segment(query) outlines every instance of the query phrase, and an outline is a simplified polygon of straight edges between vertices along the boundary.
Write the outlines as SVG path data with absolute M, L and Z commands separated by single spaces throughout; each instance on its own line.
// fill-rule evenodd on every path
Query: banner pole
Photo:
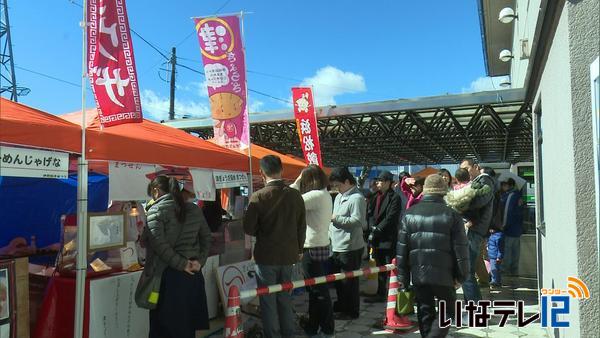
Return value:
M 247 113 L 248 143 L 248 149 L 249 171 L 248 201 L 253 193 L 253 171 L 252 154 L 251 150 L 252 146 L 250 131 L 250 112 L 249 95 L 247 77 L 245 78 L 246 98 Z M 244 53 L 244 65 L 247 66 L 246 59 L 246 54 L 244 32 L 244 26 L 243 17 L 244 13 L 242 10 L 239 15 L 240 15 L 240 26 L 241 34 L 242 46 Z M 256 242 L 256 237 L 251 235 L 250 242 L 250 247 L 251 257 L 253 258 L 254 247 Z
M 249 94 L 248 87 L 247 78 L 245 78 L 246 86 L 245 85 L 246 93 L 246 107 L 248 114 L 247 113 L 248 122 L 247 120 L 248 132 L 248 147 L 249 169 L 249 177 L 248 196 L 250 197 L 253 192 L 253 170 L 252 155 L 251 151 L 252 145 L 250 133 L 250 115 Z M 239 15 L 240 15 L 240 23 L 242 43 L 244 54 L 244 65 L 246 65 L 246 51 L 244 41 L 245 41 L 244 36 L 244 28 L 243 19 L 244 13 L 242 10 Z
M 87 73 L 87 0 L 83 0 L 83 19 L 81 23 L 82 31 L 82 74 L 81 85 L 82 121 L 81 155 L 79 159 L 77 176 L 78 182 L 77 211 L 77 223 L 78 227 L 77 236 L 76 280 L 75 316 L 74 329 L 74 338 L 83 338 L 84 324 L 85 300 L 85 290 L 87 266 L 87 221 L 88 193 L 87 189 L 88 183 L 88 164 L 86 158 L 86 95 Z

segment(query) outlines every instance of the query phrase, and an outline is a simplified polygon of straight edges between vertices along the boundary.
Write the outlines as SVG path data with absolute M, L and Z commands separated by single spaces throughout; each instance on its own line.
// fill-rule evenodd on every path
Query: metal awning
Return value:
M 456 163 L 467 157 L 475 158 L 482 162 L 523 162 L 532 160 L 532 119 L 530 106 L 524 103 L 524 89 L 510 89 L 468 94 L 450 95 L 337 106 L 320 107 L 316 109 L 323 156 L 326 166 L 396 165 L 409 164 Z M 286 154 L 302 157 L 292 110 L 285 110 L 270 113 L 250 114 L 252 142 Z M 213 134 L 211 118 L 203 119 L 185 119 L 166 122 L 170 126 L 197 133 L 201 138 L 211 138 Z
M 510 62 L 504 62 L 499 59 L 500 52 L 505 49 L 511 50 L 513 45 L 513 36 L 514 22 L 509 24 L 501 23 L 498 19 L 499 14 L 502 9 L 508 7 L 516 10 L 516 0 L 478 0 L 479 17 L 483 49 L 483 54 L 485 61 L 486 72 L 488 76 L 501 76 L 510 74 Z

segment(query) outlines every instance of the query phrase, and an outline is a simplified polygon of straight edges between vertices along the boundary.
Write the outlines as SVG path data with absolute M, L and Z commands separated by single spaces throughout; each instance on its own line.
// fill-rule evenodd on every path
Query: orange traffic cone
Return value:
M 243 338 L 244 334 L 243 330 L 240 328 L 241 324 L 240 305 L 240 294 L 236 285 L 232 285 L 229 290 L 228 301 L 225 321 L 224 328 L 224 333 L 225 338 Z
M 395 268 L 390 271 L 387 305 L 386 310 L 386 317 L 383 322 L 384 329 L 389 330 L 409 330 L 413 329 L 417 324 L 413 322 L 406 316 L 399 316 L 396 312 L 396 306 L 398 290 L 400 285 L 399 284 L 397 276 L 397 269 Z M 396 258 L 392 259 L 392 264 L 396 265 Z

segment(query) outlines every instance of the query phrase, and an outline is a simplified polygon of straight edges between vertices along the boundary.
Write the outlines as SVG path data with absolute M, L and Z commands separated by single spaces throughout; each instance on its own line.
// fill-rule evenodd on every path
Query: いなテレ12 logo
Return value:
M 541 327 L 564 328 L 570 327 L 570 324 L 569 320 L 561 320 L 558 315 L 568 315 L 570 312 L 570 303 L 571 299 L 580 300 L 590 299 L 590 291 L 586 284 L 581 279 L 570 276 L 567 279 L 567 289 L 541 289 Z

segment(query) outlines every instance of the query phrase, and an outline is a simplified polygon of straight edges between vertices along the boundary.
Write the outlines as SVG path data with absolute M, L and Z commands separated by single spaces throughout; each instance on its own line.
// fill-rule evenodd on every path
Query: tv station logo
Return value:
M 443 300 L 439 300 L 439 327 L 446 328 L 453 324 L 457 327 L 468 327 L 483 328 L 488 327 L 490 319 L 494 316 L 501 317 L 498 327 L 504 327 L 511 316 L 517 316 L 517 327 L 524 327 L 539 320 L 543 328 L 570 328 L 570 322 L 566 316 L 570 314 L 571 300 L 582 301 L 590 298 L 590 291 L 586 284 L 579 278 L 568 276 L 567 281 L 567 289 L 552 289 L 544 288 L 540 290 L 540 312 L 535 313 L 529 317 L 526 317 L 524 300 L 483 300 L 478 302 L 468 301 L 463 308 L 463 300 L 457 300 L 455 304 L 455 318 L 446 318 L 447 303 Z M 463 319 L 463 314 L 467 315 Z

